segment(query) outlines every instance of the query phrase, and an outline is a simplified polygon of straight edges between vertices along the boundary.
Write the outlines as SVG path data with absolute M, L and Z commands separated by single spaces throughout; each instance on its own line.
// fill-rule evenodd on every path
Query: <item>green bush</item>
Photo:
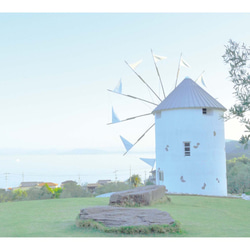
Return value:
M 13 194 L 12 198 L 14 201 L 17 200 L 22 200 L 26 199 L 27 195 L 27 192 L 21 189 L 18 189 L 14 190 L 12 194 Z
M 249 159 L 243 155 L 242 157 L 232 159 L 227 161 L 227 184 L 228 192 L 231 193 L 235 193 L 239 194 L 240 193 L 245 193 L 249 188 L 250 190 L 250 159 Z
M 26 191 L 27 193 L 27 200 L 36 200 L 40 199 L 41 195 L 42 197 L 42 192 L 41 188 L 34 187 L 32 188 L 31 188 Z
M 14 200 L 13 199 L 13 193 L 8 191 L 5 191 L 5 189 L 3 193 L 1 190 L 0 197 L 0 202 L 6 202 Z
M 60 198 L 60 196 L 62 192 L 62 188 L 60 187 L 55 188 L 53 189 L 54 193 L 54 198 Z
M 247 195 L 250 195 L 250 189 L 249 189 L 245 191 L 246 196 Z
M 151 185 L 155 185 L 155 183 L 154 183 L 148 179 L 147 179 L 145 183 L 146 186 Z
M 117 192 L 131 189 L 134 187 L 130 184 L 129 184 L 122 182 L 119 182 L 115 183 L 109 183 L 96 188 L 96 192 L 95 190 L 96 195 L 104 194 L 106 193 Z
M 64 198 L 79 197 L 90 197 L 93 195 L 89 192 L 88 192 L 86 188 L 82 186 L 78 185 L 75 183 L 69 183 L 65 184 L 60 195 L 60 198 Z
M 52 190 L 53 189 L 49 188 L 48 184 L 46 184 L 40 189 L 39 198 L 40 199 L 49 199 L 53 198 L 54 195 Z
M 131 184 L 135 187 L 138 187 L 141 183 L 141 179 L 139 175 L 137 174 L 136 176 L 135 174 L 131 176 L 130 179 Z

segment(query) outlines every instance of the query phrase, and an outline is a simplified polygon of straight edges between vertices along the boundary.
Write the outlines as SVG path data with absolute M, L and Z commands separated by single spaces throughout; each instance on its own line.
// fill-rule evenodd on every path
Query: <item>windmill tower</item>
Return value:
M 185 78 L 153 111 L 155 118 L 156 161 L 157 185 L 165 185 L 169 192 L 174 193 L 182 193 L 208 195 L 227 196 L 226 167 L 225 146 L 223 113 L 227 110 L 216 100 L 192 80 L 188 78 Z

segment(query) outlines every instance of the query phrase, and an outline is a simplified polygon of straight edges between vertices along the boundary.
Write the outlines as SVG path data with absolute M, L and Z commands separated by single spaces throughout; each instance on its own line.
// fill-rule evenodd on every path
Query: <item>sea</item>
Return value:
M 35 181 L 44 182 L 52 182 L 58 184 L 59 187 L 63 181 L 70 180 L 76 181 L 80 185 L 85 185 L 89 183 L 95 183 L 99 180 L 124 181 L 128 180 L 131 175 L 138 174 L 143 181 L 148 178 L 152 167 L 139 159 L 142 158 L 155 158 L 154 153 L 142 153 L 132 153 L 124 156 L 120 153 L 83 154 L 41 154 L 43 155 L 37 154 L 22 154 L 0 155 L 0 188 L 6 189 L 20 186 L 21 182 L 31 182 Z

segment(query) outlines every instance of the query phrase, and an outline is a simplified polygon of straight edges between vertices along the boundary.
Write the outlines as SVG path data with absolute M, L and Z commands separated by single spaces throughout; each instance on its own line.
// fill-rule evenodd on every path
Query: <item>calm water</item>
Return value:
M 101 179 L 107 179 L 123 181 L 129 178 L 130 174 L 130 167 L 131 169 L 131 174 L 139 174 L 143 180 L 148 177 L 151 167 L 139 159 L 140 157 L 149 158 L 154 158 L 154 154 L 137 153 L 129 154 L 125 156 L 121 154 L 101 154 L 79 155 L 1 155 L 0 158 L 0 188 L 13 187 L 19 186 L 22 181 L 36 181 L 53 182 L 59 184 L 66 180 L 73 180 L 80 184 L 90 183 L 94 183 Z

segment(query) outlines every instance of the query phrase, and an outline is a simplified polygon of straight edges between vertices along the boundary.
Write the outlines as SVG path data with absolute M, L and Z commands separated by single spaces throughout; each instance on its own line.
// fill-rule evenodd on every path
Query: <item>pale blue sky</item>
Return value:
M 195 80 L 204 69 L 204 78 L 207 86 L 206 90 L 216 98 L 228 109 L 233 103 L 232 86 L 228 78 L 228 70 L 223 61 L 224 46 L 230 38 L 250 45 L 250 35 L 249 31 L 250 14 L 186 14 L 159 13 L 147 14 L 104 14 L 100 13 L 64 14 L 12 14 L 0 13 L 0 107 L 1 125 L 0 135 L 1 141 L 0 148 L 22 148 L 26 149 L 51 148 L 115 148 L 123 150 L 123 146 L 119 138 L 120 134 L 133 143 L 153 122 L 153 116 L 123 124 L 109 126 L 105 125 L 111 121 L 111 112 L 112 104 L 120 119 L 139 114 L 151 112 L 155 106 L 146 105 L 136 101 L 117 96 L 107 92 L 107 88 L 113 89 L 121 78 L 123 82 L 124 93 L 144 97 L 150 100 L 153 98 L 145 87 L 124 62 L 125 59 L 130 63 L 143 59 L 143 63 L 138 68 L 138 73 L 158 92 L 159 83 L 154 67 L 150 50 L 154 50 L 155 54 L 166 56 L 166 60 L 159 62 L 159 68 L 167 94 L 173 89 L 180 55 L 191 65 L 190 69 L 182 68 L 179 77 L 179 82 L 188 76 Z M 238 139 L 242 131 L 235 129 L 236 123 L 230 122 L 225 125 L 226 139 Z M 153 132 L 136 147 L 152 148 L 154 144 Z

